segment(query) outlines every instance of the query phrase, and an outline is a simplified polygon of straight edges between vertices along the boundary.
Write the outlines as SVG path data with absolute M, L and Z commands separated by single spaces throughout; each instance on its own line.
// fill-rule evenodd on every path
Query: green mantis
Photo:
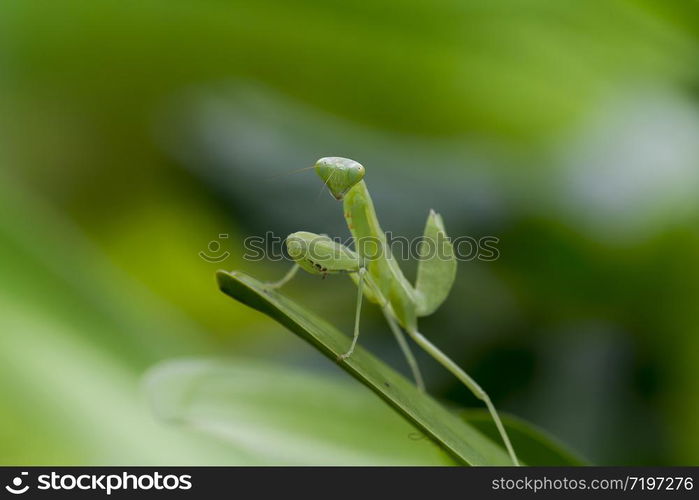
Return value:
M 417 318 L 432 314 L 446 299 L 454 281 L 456 272 L 456 258 L 450 241 L 447 236 L 441 216 L 433 211 L 429 213 L 422 242 L 416 283 L 413 287 L 405 277 L 390 251 L 385 234 L 381 228 L 364 180 L 365 170 L 361 164 L 349 159 L 337 157 L 329 157 L 318 160 L 313 168 L 336 199 L 343 201 L 344 216 L 354 240 L 354 250 L 334 241 L 327 236 L 303 231 L 292 233 L 286 239 L 287 252 L 296 264 L 280 281 L 268 285 L 277 288 L 288 282 L 300 268 L 312 274 L 348 274 L 358 287 L 353 337 L 347 352 L 340 356 L 340 361 L 350 357 L 358 341 L 362 299 L 378 304 L 410 367 L 418 387 L 424 391 L 424 383 L 418 366 L 403 332 L 404 329 L 416 343 L 462 382 L 474 395 L 485 403 L 495 423 L 513 463 L 518 466 L 518 460 L 497 412 L 487 393 L 463 370 L 417 330 Z

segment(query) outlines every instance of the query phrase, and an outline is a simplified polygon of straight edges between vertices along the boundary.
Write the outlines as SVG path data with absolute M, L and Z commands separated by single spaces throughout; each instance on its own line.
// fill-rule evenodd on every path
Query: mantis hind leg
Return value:
M 278 281 L 265 283 L 265 287 L 273 289 L 279 288 L 287 283 L 293 278 L 300 267 L 298 263 L 294 263 L 288 272 Z
M 420 332 L 415 329 L 408 329 L 409 335 L 426 351 L 436 360 L 456 377 L 479 399 L 485 403 L 504 443 L 508 453 L 514 465 L 520 465 L 507 433 L 495 408 L 487 393 L 463 370 L 447 356 L 443 353 L 423 336 Z
M 348 351 L 338 357 L 338 360 L 346 360 L 351 356 L 356 346 L 359 335 L 359 325 L 361 313 L 362 300 L 364 292 L 364 280 L 367 271 L 365 267 L 361 267 L 358 272 L 357 298 L 354 329 L 352 342 Z
M 393 317 L 389 308 L 383 306 L 382 310 L 387 321 L 410 367 L 417 386 L 420 391 L 425 391 L 425 386 L 418 364 L 402 331 Z

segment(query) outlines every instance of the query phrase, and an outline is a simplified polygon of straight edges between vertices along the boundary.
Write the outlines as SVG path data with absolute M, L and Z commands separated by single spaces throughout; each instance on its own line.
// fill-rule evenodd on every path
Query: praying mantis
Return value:
M 299 268 L 316 275 L 348 274 L 357 286 L 357 295 L 353 337 L 349 349 L 338 358 L 343 361 L 351 356 L 358 340 L 363 297 L 379 306 L 409 365 L 418 388 L 424 391 L 424 382 L 417 363 L 404 334 L 403 329 L 425 351 L 458 379 L 479 399 L 485 403 L 514 465 L 520 465 L 507 433 L 489 396 L 469 375 L 417 330 L 417 318 L 432 314 L 444 302 L 450 291 L 456 275 L 456 259 L 452 245 L 447 236 L 441 216 L 431 210 L 428 216 L 421 245 L 422 250 L 415 287 L 408 282 L 390 251 L 385 234 L 381 228 L 364 180 L 365 168 L 354 160 L 338 157 L 326 157 L 318 160 L 313 168 L 335 199 L 343 202 L 344 216 L 354 241 L 355 250 L 334 241 L 327 236 L 304 231 L 292 233 L 285 240 L 287 252 L 295 264 L 281 280 L 266 285 L 271 288 L 279 288 L 292 279 Z

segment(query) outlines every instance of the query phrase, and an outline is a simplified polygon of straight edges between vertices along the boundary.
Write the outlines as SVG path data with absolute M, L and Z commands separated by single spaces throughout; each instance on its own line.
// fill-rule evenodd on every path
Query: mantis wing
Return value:
M 431 210 L 428 216 L 422 240 L 418 251 L 420 260 L 418 264 L 417 279 L 415 288 L 416 294 L 417 315 L 421 317 L 431 314 L 443 303 L 450 291 L 456 275 L 456 260 L 452 244 L 446 233 L 442 218 L 439 214 Z

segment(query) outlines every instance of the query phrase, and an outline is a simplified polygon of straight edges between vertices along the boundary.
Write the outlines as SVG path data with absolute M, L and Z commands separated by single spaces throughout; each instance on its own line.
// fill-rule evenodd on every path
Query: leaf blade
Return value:
M 159 420 L 194 432 L 207 434 L 252 465 L 334 466 L 457 466 L 453 457 L 368 391 L 349 377 L 318 376 L 318 372 L 272 362 L 225 356 L 227 357 L 180 358 L 162 362 L 151 368 L 145 376 L 143 385 L 153 413 Z

